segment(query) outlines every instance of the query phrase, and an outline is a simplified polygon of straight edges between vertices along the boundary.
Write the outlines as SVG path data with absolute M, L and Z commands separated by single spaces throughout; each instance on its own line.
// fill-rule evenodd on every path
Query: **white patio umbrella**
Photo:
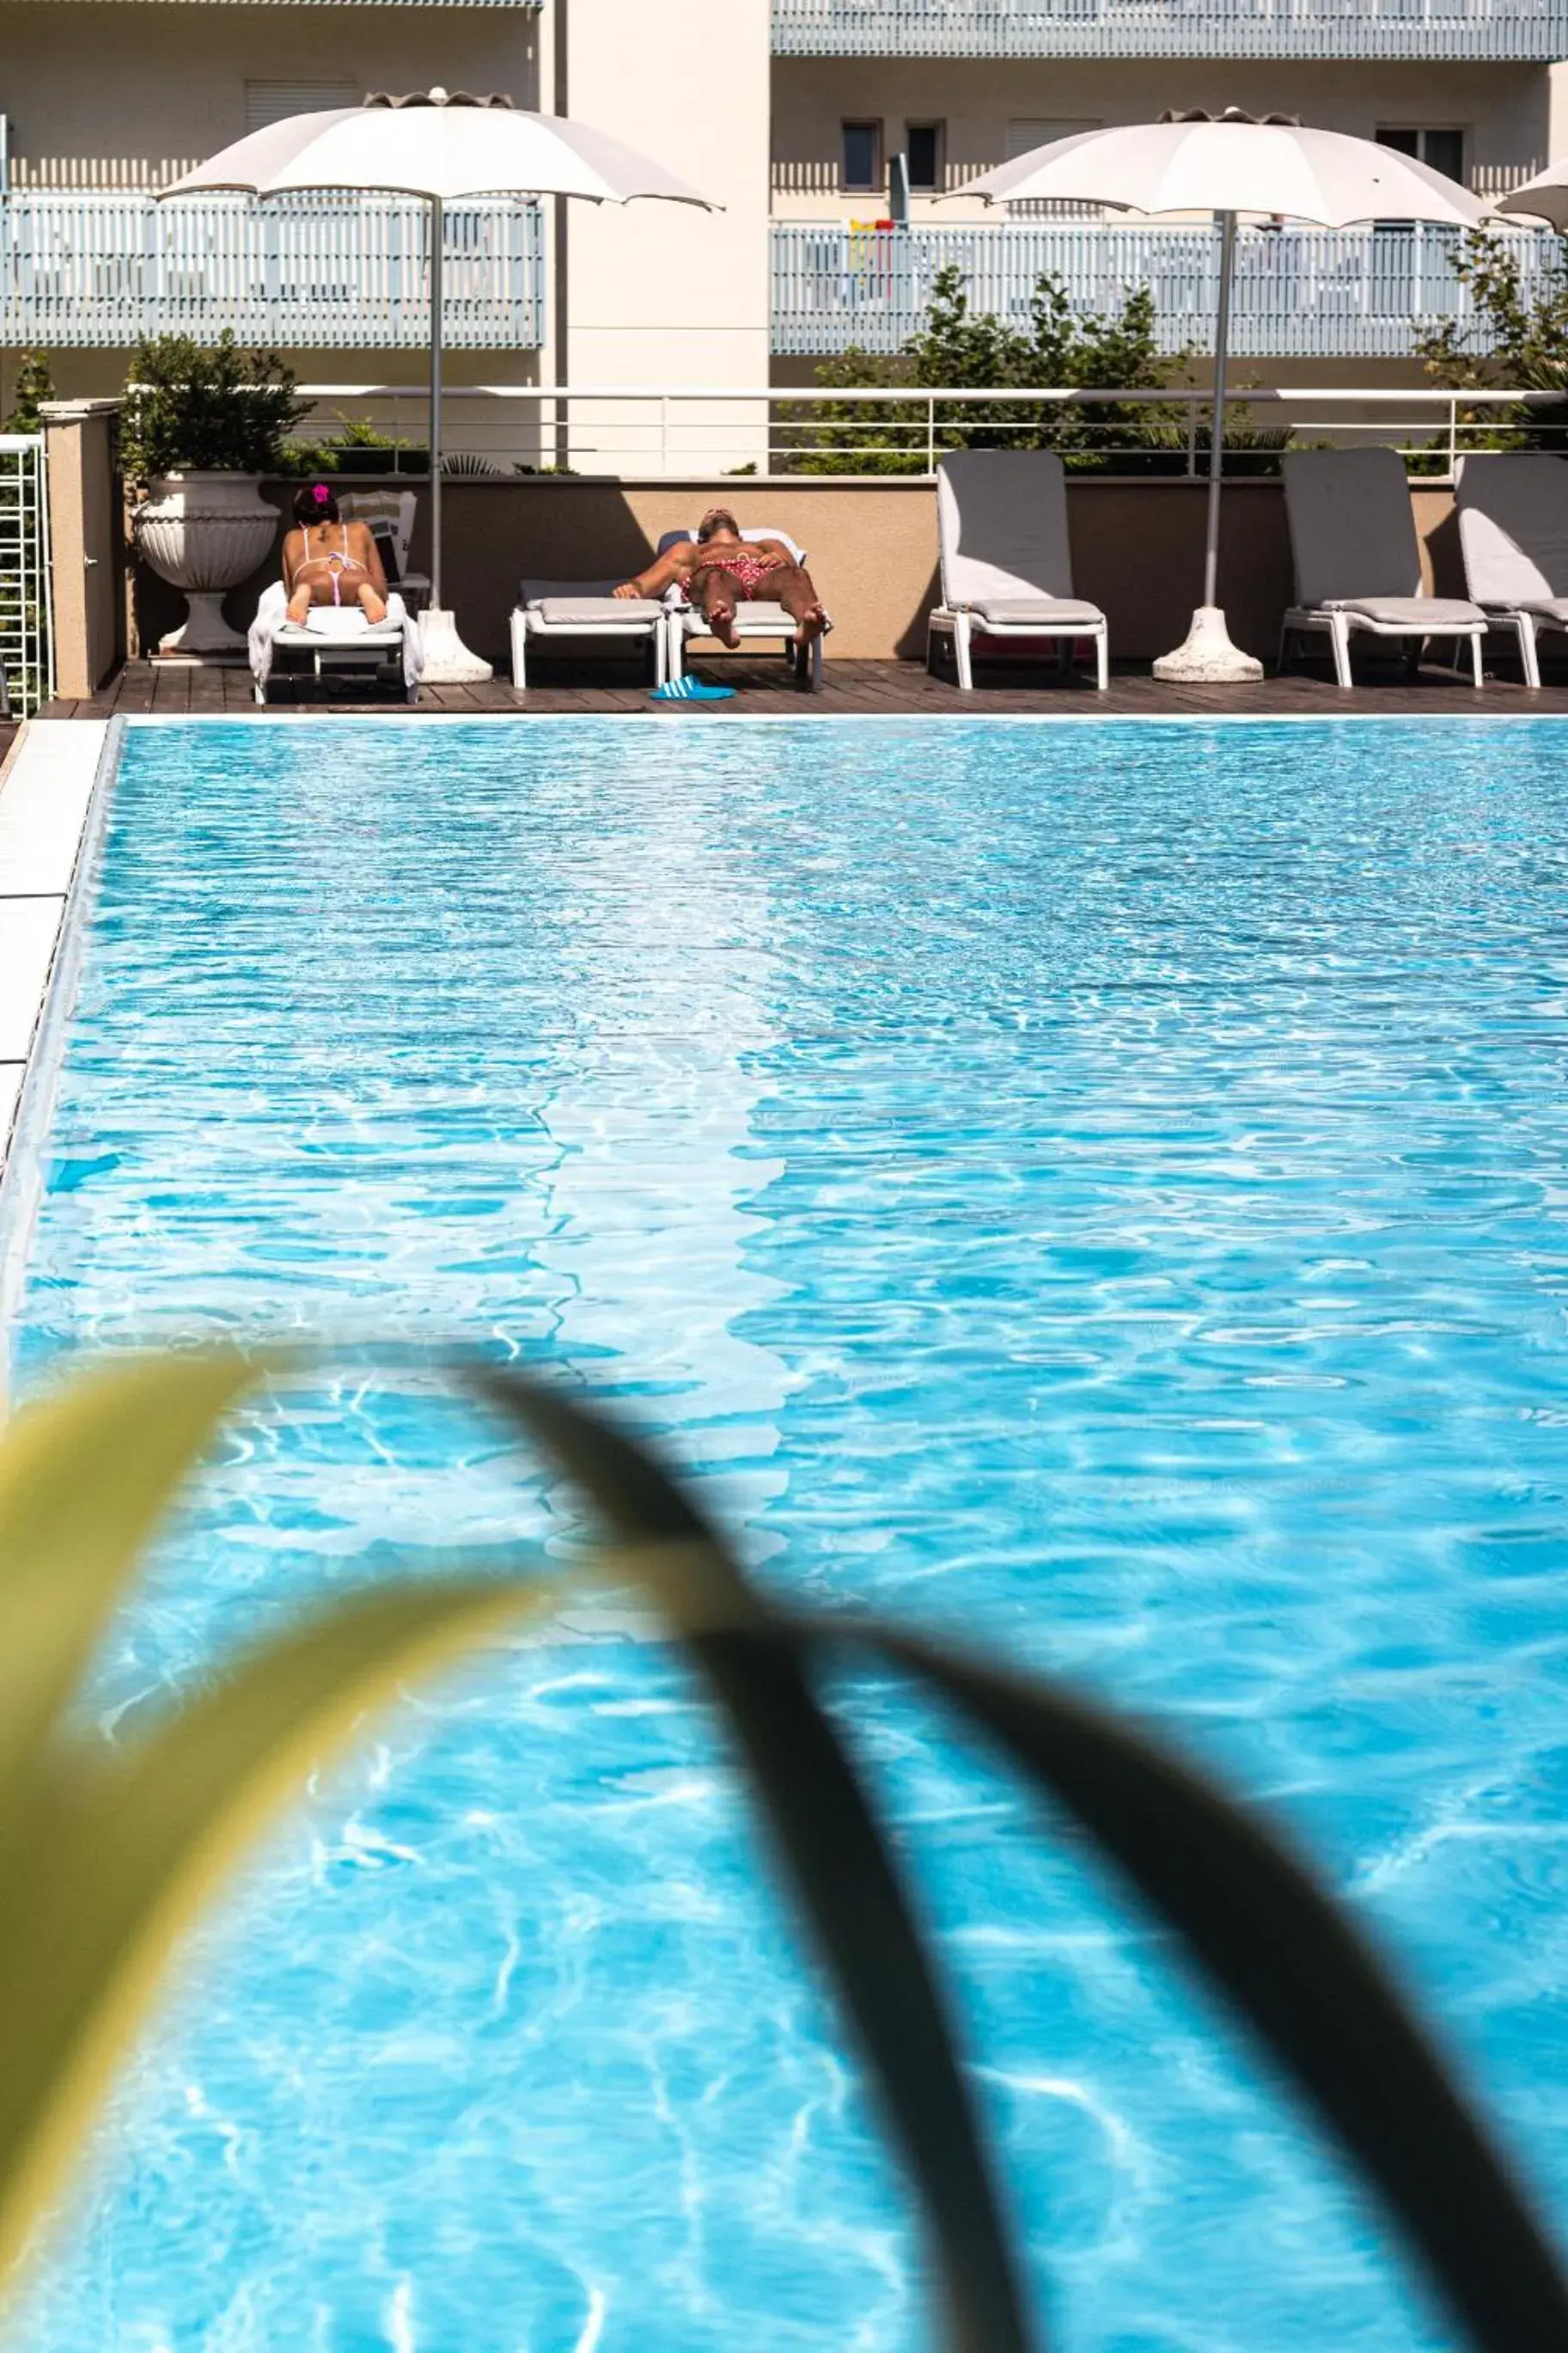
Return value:
M 1514 190 L 1494 200 L 1492 211 L 1500 215 L 1524 215 L 1542 219 L 1560 232 L 1568 231 L 1568 157 L 1548 164 L 1545 170 Z
M 1256 119 L 1233 109 L 1217 117 L 1174 114 L 1157 122 L 1081 132 L 1037 148 L 948 193 L 994 201 L 1064 200 L 1148 215 L 1213 213 L 1222 231 L 1203 600 L 1184 645 L 1154 663 L 1157 677 L 1210 682 L 1238 681 L 1261 676 L 1261 666 L 1232 645 L 1217 599 L 1217 560 L 1229 313 L 1238 214 L 1287 216 L 1334 227 L 1386 218 L 1470 227 L 1481 221 L 1487 208 L 1463 187 L 1415 159 L 1352 136 L 1303 127 L 1287 117 Z
M 515 109 L 508 97 L 475 98 L 437 88 L 405 97 L 373 96 L 360 107 L 286 118 L 234 143 L 158 194 L 161 201 L 219 189 L 263 196 L 312 191 L 403 194 L 429 204 L 432 605 L 424 620 L 427 679 L 488 679 L 491 669 L 465 649 L 442 601 L 441 467 L 442 270 L 445 203 L 485 195 L 559 195 L 621 205 L 645 196 L 721 210 L 665 166 L 589 125 Z

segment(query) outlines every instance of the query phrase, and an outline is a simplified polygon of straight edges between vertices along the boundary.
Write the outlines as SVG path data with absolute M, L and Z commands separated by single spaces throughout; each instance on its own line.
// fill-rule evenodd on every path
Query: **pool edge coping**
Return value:
M 75 1002 L 83 954 L 86 902 L 96 884 L 105 821 L 125 733 L 126 718 L 117 713 L 105 721 L 64 890 L 56 931 L 23 1062 L 22 1075 L 9 1124 L 0 1135 L 0 1414 L 8 1407 L 11 1372 L 10 1338 L 33 1232 L 42 1198 L 42 1146 L 50 1128 L 69 1017 Z M 33 729 L 41 725 L 73 727 L 74 722 L 33 722 L 24 728 L 6 765 L 4 784 L 11 786 L 26 757 L 29 740 L 43 748 Z

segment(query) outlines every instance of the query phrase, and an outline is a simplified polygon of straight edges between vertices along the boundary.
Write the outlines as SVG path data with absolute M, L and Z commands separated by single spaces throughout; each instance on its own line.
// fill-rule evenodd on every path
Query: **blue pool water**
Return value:
M 1561 2224 L 1568 2226 L 1568 794 L 1558 724 L 725 723 L 338 724 L 132 731 L 118 783 L 16 1345 L 28 1381 L 74 1348 L 181 1335 L 301 1329 L 395 1343 L 396 1365 L 262 1405 L 239 1423 L 104 1660 L 94 1704 L 110 1737 L 226 1646 L 349 1577 L 529 1535 L 570 1553 L 581 1535 L 572 1496 L 433 1387 L 422 1352 L 451 1336 L 555 1366 L 607 1397 L 690 1470 L 762 1577 L 823 1605 L 864 1600 L 1063 1672 L 1155 1722 L 1283 1817 L 1397 1959 Z M 585 1602 L 557 1627 L 419 1699 L 296 1811 L 216 1927 L 126 2082 L 23 2331 L 37 2353 L 715 2353 L 929 2347 L 918 2247 L 826 2008 L 768 1886 L 730 1770 L 679 1664 L 616 1602 Z M 1372 2213 L 1118 1890 L 931 1710 L 869 1672 L 840 1688 L 942 1940 L 1053 2342 L 1080 2353 L 1382 2353 L 1452 2340 L 1390 2261 Z

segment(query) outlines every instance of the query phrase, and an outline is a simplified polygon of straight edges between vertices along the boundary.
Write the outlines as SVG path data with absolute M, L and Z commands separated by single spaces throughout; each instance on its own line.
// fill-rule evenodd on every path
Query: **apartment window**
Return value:
M 940 122 L 906 123 L 906 151 L 910 186 L 912 191 L 930 193 L 940 191 L 942 185 L 945 125 Z
M 246 130 L 248 134 L 299 114 L 357 107 L 361 102 L 363 91 L 360 83 L 339 80 L 285 81 L 247 80 L 245 87 Z
M 1463 183 L 1465 134 L 1461 128 L 1386 126 L 1376 129 L 1376 142 L 1426 164 L 1450 178 Z
M 860 120 L 842 122 L 841 185 L 847 191 L 880 191 L 883 185 L 882 128 L 880 121 Z

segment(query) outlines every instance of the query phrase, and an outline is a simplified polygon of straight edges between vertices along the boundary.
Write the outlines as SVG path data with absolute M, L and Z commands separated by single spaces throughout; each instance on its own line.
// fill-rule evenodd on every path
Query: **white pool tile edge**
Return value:
M 96 840 L 123 731 L 121 722 L 32 721 L 25 726 L 0 780 L 0 1043 L 7 1050 L 0 1059 L 0 1336 L 8 1332 L 42 1182 L 37 1144 L 47 1126 L 68 1011 L 79 965 L 80 928 L 79 901 Z M 3 944 L 7 930 L 26 952 L 6 955 Z M 0 1347 L 0 1406 L 4 1403 L 6 1356 Z
M 1062 725 L 1147 728 L 1345 726 L 1415 727 L 1430 723 L 1568 728 L 1568 712 L 1436 709 L 1418 711 L 1338 710 L 1289 712 L 1109 712 L 1090 707 L 1065 707 L 1059 712 L 1000 712 L 957 707 L 937 711 L 842 712 L 804 707 L 797 712 L 733 711 L 727 705 L 668 704 L 641 712 L 534 712 L 528 709 L 415 712 L 378 709 L 367 704 L 365 709 L 122 714 L 114 723 L 130 729 L 278 726 L 515 726 L 577 728 L 615 724 L 643 718 L 668 723 L 671 712 L 679 712 L 683 723 L 765 727 L 812 725 L 899 728 L 965 723 L 1045 729 Z

